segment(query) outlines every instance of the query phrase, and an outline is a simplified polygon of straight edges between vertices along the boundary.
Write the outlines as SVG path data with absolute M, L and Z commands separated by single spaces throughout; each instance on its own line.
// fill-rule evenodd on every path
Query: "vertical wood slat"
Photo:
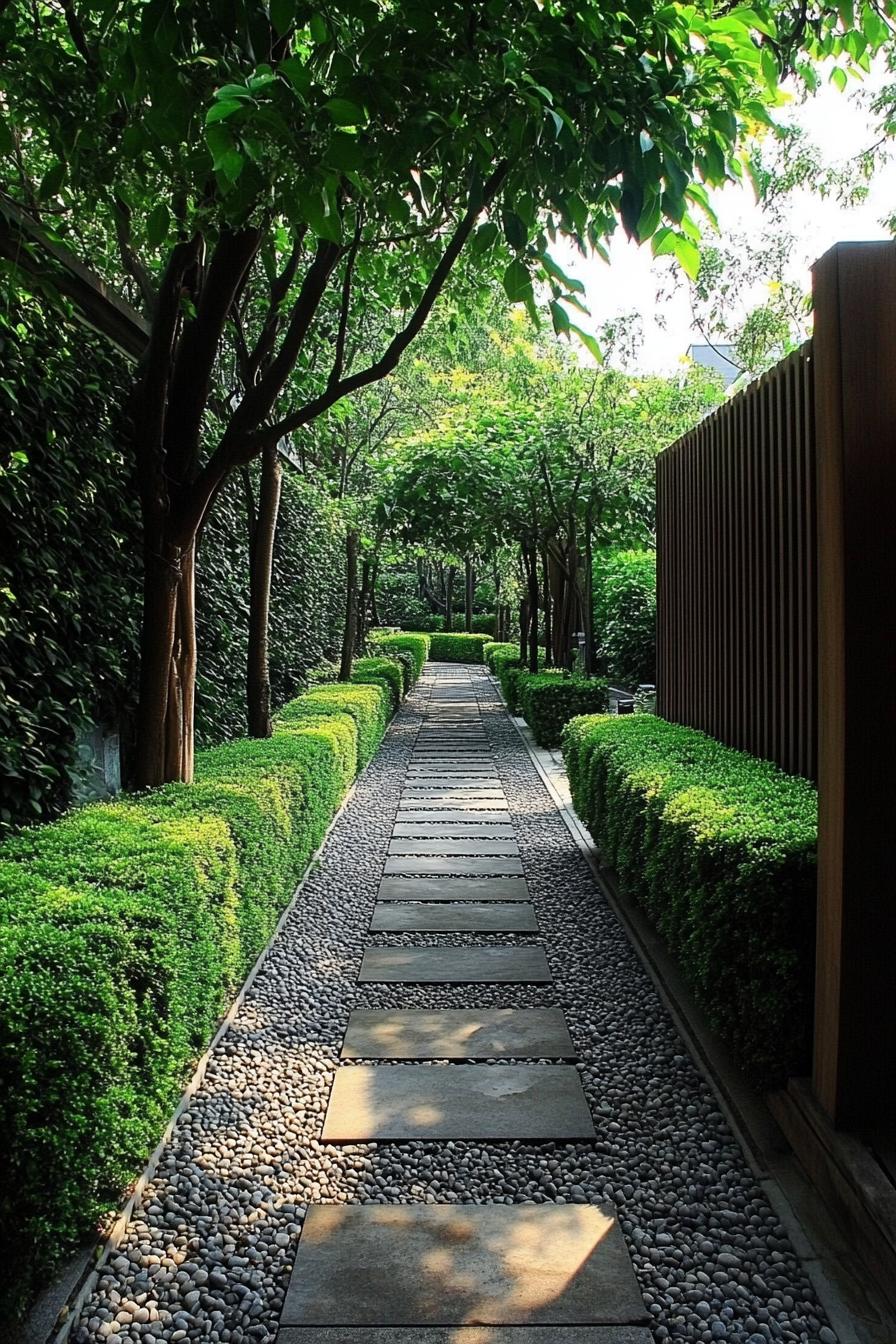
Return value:
M 816 778 L 817 672 L 815 472 L 811 343 L 805 344 L 661 454 L 657 462 L 657 640 L 658 711 L 665 717 L 706 731 L 730 745 L 773 760 L 789 771 Z

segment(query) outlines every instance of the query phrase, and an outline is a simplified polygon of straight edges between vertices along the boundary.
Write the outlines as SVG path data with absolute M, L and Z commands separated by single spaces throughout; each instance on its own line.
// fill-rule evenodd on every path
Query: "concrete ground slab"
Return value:
M 577 1070 L 574 1065 L 510 1064 L 378 1064 L 342 1066 L 336 1073 L 322 1135 L 323 1142 L 348 1142 L 452 1139 L 489 1140 L 517 1139 L 567 1141 L 596 1138 L 593 1123 Z
M 390 856 L 436 855 L 453 856 L 511 856 L 519 854 L 518 842 L 512 836 L 505 839 L 483 838 L 435 838 L 397 837 L 393 835 L 388 851 Z
M 516 838 L 516 832 L 513 824 L 459 822 L 454 824 L 443 822 L 408 822 L 400 821 L 395 823 L 392 833 L 393 839 L 404 838 L 421 838 L 438 839 L 442 838 L 511 840 Z
M 652 1344 L 652 1335 L 647 1328 L 622 1326 L 583 1326 L 568 1327 L 536 1326 L 510 1327 L 478 1326 L 443 1327 L 394 1326 L 378 1327 L 289 1327 L 281 1328 L 277 1337 L 278 1344 Z
M 512 825 L 507 807 L 499 809 L 441 809 L 437 807 L 426 809 L 415 808 L 411 803 L 404 808 L 400 807 L 395 824 L 438 824 L 464 826 L 498 825 L 507 826 Z
M 382 901 L 524 901 L 529 899 L 529 890 L 525 877 L 455 878 L 421 877 L 407 878 L 396 877 L 382 879 L 377 898 Z
M 386 902 L 375 905 L 370 926 L 372 932 L 391 931 L 500 932 L 537 932 L 539 927 L 534 907 L 526 902 L 498 903 L 449 903 Z
M 457 946 L 385 947 L 367 946 L 364 951 L 358 978 L 360 983 L 454 984 L 493 983 L 550 983 L 552 978 L 544 950 L 541 946 Z
M 522 1009 L 356 1010 L 351 1013 L 341 1053 L 345 1059 L 493 1059 L 501 1057 L 523 1059 L 572 1059 L 575 1053 L 562 1010 L 556 1007 Z
M 419 874 L 439 876 L 466 876 L 523 875 L 522 860 L 516 856 L 438 856 L 427 855 L 420 857 L 392 857 L 385 860 L 384 875 L 412 875 Z

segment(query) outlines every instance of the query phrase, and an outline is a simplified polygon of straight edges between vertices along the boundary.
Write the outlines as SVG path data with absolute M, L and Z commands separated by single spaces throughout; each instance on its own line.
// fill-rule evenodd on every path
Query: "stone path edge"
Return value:
M 622 898 L 610 872 L 604 867 L 590 834 L 557 784 L 565 775 L 548 751 L 537 746 L 527 723 L 508 709 L 496 677 L 486 673 L 561 818 L 590 869 L 600 893 L 617 918 L 698 1069 L 712 1091 L 751 1170 L 781 1222 L 841 1344 L 866 1344 L 854 1327 L 852 1313 L 825 1266 L 826 1256 L 814 1244 L 785 1187 L 788 1173 L 780 1172 L 781 1159 L 797 1162 L 765 1102 L 748 1088 L 725 1048 L 711 1028 L 687 988 L 675 963 L 641 913 Z M 807 1188 L 806 1178 L 798 1170 L 792 1179 L 803 1189 L 795 1192 L 798 1198 Z
M 383 744 L 403 713 L 403 705 L 390 722 L 379 748 L 353 780 L 314 854 L 310 858 L 270 937 L 235 995 L 193 1071 L 154 1149 L 128 1192 L 127 1200 L 117 1210 L 108 1233 L 96 1238 L 73 1256 L 35 1301 L 11 1344 L 65 1344 L 85 1304 L 97 1285 L 104 1265 L 119 1248 L 137 1206 L 148 1184 L 153 1180 L 161 1157 L 179 1120 L 202 1083 L 213 1052 L 235 1019 L 249 990 L 261 971 L 271 948 L 291 915 L 306 883 L 337 825 L 353 798 L 364 775 L 377 758 Z

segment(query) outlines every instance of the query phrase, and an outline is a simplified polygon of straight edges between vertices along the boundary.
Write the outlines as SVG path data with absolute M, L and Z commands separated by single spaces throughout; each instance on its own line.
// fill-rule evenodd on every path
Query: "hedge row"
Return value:
M 0 1176 L 0 1246 L 6 1286 L 0 1298 L 4 1319 L 18 1314 L 47 1274 L 96 1226 L 156 1143 L 188 1074 L 236 989 L 266 943 L 358 767 L 371 757 L 385 729 L 391 700 L 385 684 L 319 686 L 285 707 L 270 740 L 245 740 L 197 753 L 196 781 L 74 811 L 57 822 L 24 830 L 0 846 L 0 1132 L 3 1136 Z
M 562 741 L 575 807 L 589 828 L 604 861 L 615 869 L 622 892 L 640 903 L 676 958 L 696 997 L 749 1076 L 762 1087 L 775 1084 L 808 1068 L 811 1037 L 815 928 L 815 863 L 818 795 L 810 782 L 785 774 L 774 765 L 733 750 L 696 731 L 647 715 L 577 718 L 567 725 Z
M 431 637 L 424 633 L 399 632 L 377 629 L 369 631 L 368 642 L 372 650 L 398 654 L 407 653 L 412 656 L 413 674 L 412 682 L 405 687 L 406 691 L 419 678 L 430 652 Z
M 545 749 L 560 746 L 563 728 L 573 718 L 580 715 L 605 712 L 608 707 L 608 683 L 602 679 L 565 675 L 559 671 L 553 670 L 532 674 L 518 667 L 515 674 L 515 691 L 522 713 L 533 732 L 536 742 Z
M 484 660 L 483 653 L 484 647 L 494 641 L 486 634 L 448 633 L 435 633 L 430 636 L 429 657 L 435 661 L 481 664 Z

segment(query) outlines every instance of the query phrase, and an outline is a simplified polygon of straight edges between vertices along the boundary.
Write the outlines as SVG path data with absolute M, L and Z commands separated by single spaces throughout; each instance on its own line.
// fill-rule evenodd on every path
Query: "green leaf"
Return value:
M 684 271 L 692 281 L 696 280 L 699 273 L 700 261 L 700 254 L 698 246 L 682 233 L 673 234 L 672 252 Z
M 503 210 L 501 217 L 503 230 L 508 243 L 514 250 L 519 250 L 525 247 L 528 237 L 526 228 L 522 220 L 514 210 Z
M 207 111 L 205 121 L 206 125 L 211 125 L 217 122 L 224 120 L 245 106 L 244 102 L 222 100 L 214 103 Z
M 364 155 L 362 147 L 357 137 L 340 132 L 335 132 L 331 138 L 327 154 L 327 160 L 333 167 L 346 172 L 360 168 L 364 162 Z
M 366 113 L 360 106 L 349 100 L 339 97 L 330 99 L 323 105 L 336 125 L 345 127 L 363 125 L 367 119 Z
M 470 244 L 471 253 L 476 256 L 482 256 L 493 244 L 498 235 L 498 226 L 492 221 L 486 221 L 474 232 Z
M 558 300 L 552 300 L 549 305 L 554 331 L 558 335 L 569 334 L 571 323 L 569 315 Z
M 270 7 L 270 13 L 271 21 L 278 34 L 285 35 L 293 25 L 295 18 L 295 0 L 271 0 Z
M 527 302 L 531 300 L 533 295 L 532 282 L 528 269 L 522 260 L 515 258 L 505 270 L 502 281 L 505 292 L 511 303 Z
M 577 336 L 580 341 L 598 363 L 603 363 L 603 355 L 599 344 L 594 336 L 577 325 L 570 322 L 569 326 L 569 330 Z
M 314 14 L 309 23 L 309 28 L 311 36 L 315 43 L 322 44 L 329 40 L 329 28 L 324 18 L 318 14 Z
M 848 79 L 846 72 L 841 67 L 835 67 L 831 73 L 831 82 L 840 92 L 844 91 L 847 85 Z
M 545 252 L 541 254 L 539 259 L 544 270 L 549 276 L 560 283 L 568 289 L 579 294 L 585 294 L 585 286 L 583 282 L 568 275 L 550 255 Z
M 45 174 L 40 183 L 38 190 L 38 195 L 41 200 L 49 200 L 57 195 L 65 179 L 66 173 L 66 165 L 62 162 L 56 162 Z
M 150 213 L 147 223 L 146 235 L 149 246 L 158 247 L 164 242 L 168 235 L 170 224 L 170 216 L 167 206 L 164 201 L 159 201 Z

